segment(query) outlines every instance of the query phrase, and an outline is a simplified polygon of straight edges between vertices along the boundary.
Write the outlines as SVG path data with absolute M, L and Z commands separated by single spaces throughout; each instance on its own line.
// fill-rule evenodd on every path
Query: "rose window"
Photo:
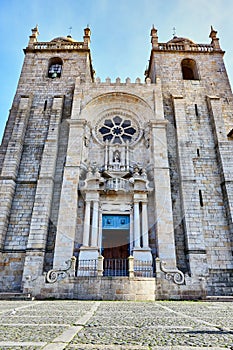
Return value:
M 113 118 L 104 120 L 103 125 L 98 131 L 102 136 L 103 137 L 103 141 L 107 141 L 107 140 L 112 143 L 117 143 L 121 144 L 126 142 L 130 142 L 135 139 L 135 137 L 138 133 L 136 129 L 132 124 L 131 120 L 124 119 L 119 116 L 114 116 Z

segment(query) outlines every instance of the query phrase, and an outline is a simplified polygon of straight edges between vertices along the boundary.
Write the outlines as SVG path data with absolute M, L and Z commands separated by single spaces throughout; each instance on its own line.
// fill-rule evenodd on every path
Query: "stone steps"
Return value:
M 1 292 L 0 295 L 0 300 L 16 301 L 17 300 L 33 300 L 33 298 L 30 294 L 17 292 Z
M 233 295 L 223 296 L 219 295 L 221 296 L 217 296 L 213 295 L 215 296 L 208 295 L 207 297 L 206 295 L 206 300 L 204 301 L 219 301 L 223 302 L 221 301 L 228 302 L 233 302 Z

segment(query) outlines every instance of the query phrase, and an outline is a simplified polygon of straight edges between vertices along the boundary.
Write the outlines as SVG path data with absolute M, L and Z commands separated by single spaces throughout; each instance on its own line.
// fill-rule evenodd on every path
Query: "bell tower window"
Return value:
M 183 59 L 181 63 L 182 73 L 184 81 L 185 80 L 199 80 L 198 72 L 197 70 L 197 66 L 195 60 L 191 59 Z
M 49 62 L 48 75 L 48 77 L 53 79 L 55 78 L 59 78 L 61 77 L 62 69 L 63 62 L 62 61 L 59 57 L 54 57 L 56 58 L 51 58 Z

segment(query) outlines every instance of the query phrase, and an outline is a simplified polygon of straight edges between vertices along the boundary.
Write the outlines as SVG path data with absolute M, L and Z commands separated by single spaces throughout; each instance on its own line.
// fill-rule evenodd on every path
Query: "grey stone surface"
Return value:
M 0 301 L 0 350 L 7 350 L 35 350 L 39 349 L 50 350 L 71 350 L 75 349 L 82 350 L 109 350 L 113 349 L 118 350 L 182 350 L 194 348 L 196 350 L 214 349 L 212 350 L 229 349 L 233 346 L 233 302 L 168 302 L 164 301 L 158 302 L 103 302 L 81 301 L 54 301 L 10 302 Z
M 105 257 L 127 258 L 122 252 L 106 254 L 102 225 L 103 215 L 127 215 L 130 219 L 130 226 L 124 238 L 129 244 L 127 255 L 133 255 L 136 260 L 151 262 L 156 257 L 165 262 L 168 269 L 179 270 L 185 275 L 185 282 L 178 287 L 159 281 L 157 269 L 156 283 L 147 299 L 199 299 L 209 295 L 233 295 L 233 260 L 232 256 L 233 238 L 233 150 L 232 125 L 233 103 L 232 94 L 223 59 L 224 52 L 219 44 L 215 29 L 210 31 L 211 44 L 198 44 L 184 38 L 177 38 L 166 43 L 159 43 L 156 29 L 152 28 L 152 49 L 145 82 L 138 78 L 132 83 L 128 77 L 123 83 L 118 77 L 114 83 L 109 77 L 105 81 L 95 78 L 91 63 L 90 40 L 90 30 L 85 28 L 83 42 L 67 38 L 57 38 L 48 42 L 38 42 L 39 31 L 37 27 L 32 30 L 25 53 L 25 59 L 0 150 L 0 290 L 6 292 L 23 291 L 39 298 L 80 298 L 131 300 L 145 300 L 146 284 L 135 289 L 135 293 L 125 284 L 124 291 L 110 287 L 97 295 L 99 280 L 94 280 L 92 285 L 84 282 L 80 288 L 75 287 L 80 281 L 50 285 L 45 282 L 45 273 L 52 269 L 66 268 L 66 261 L 75 256 L 78 261 L 97 259 L 102 252 Z M 49 69 L 54 62 L 62 63 L 62 76 L 50 76 Z M 194 77 L 183 75 L 185 66 Z M 120 240 L 117 244 L 121 246 L 124 242 Z

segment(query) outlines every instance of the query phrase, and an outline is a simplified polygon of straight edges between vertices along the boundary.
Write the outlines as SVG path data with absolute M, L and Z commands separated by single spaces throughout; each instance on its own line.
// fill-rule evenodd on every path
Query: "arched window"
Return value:
M 59 57 L 54 57 L 49 60 L 48 77 L 53 79 L 55 78 L 59 78 L 61 77 L 62 67 L 63 62 L 62 61 Z
M 199 79 L 196 62 L 192 59 L 183 59 L 181 63 L 183 79 L 186 80 L 199 80 Z

